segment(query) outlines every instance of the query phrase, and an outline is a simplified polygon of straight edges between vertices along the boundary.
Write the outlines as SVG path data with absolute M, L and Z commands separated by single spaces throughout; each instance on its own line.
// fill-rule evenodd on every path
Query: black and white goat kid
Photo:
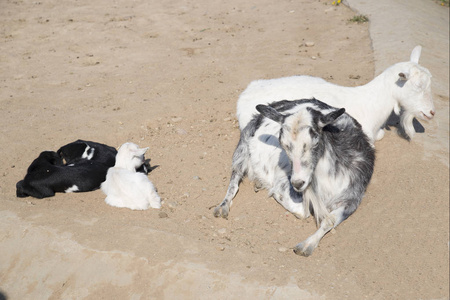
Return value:
M 233 156 L 232 173 L 227 193 L 222 203 L 215 208 L 214 216 L 227 218 L 232 201 L 238 190 L 239 184 L 244 176 L 255 182 L 255 191 L 265 188 L 273 198 L 285 208 L 299 218 L 307 218 L 311 211 L 314 215 L 319 229 L 307 239 L 295 246 L 294 253 L 306 256 L 310 256 L 324 235 L 351 215 L 359 205 L 373 173 L 375 152 L 367 136 L 363 132 L 359 123 L 342 109 L 337 109 L 317 100 L 282 101 L 257 106 L 258 112 L 241 132 L 241 137 Z

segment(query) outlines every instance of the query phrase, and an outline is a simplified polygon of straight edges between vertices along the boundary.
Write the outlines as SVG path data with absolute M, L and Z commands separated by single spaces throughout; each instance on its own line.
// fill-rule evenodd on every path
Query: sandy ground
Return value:
M 432 1 L 389 1 L 391 11 L 386 11 L 386 1 L 368 1 L 350 0 L 350 5 L 371 18 L 371 25 L 348 23 L 356 13 L 345 5 L 331 6 L 331 1 L 180 1 L 106 1 L 20 1 L 5 0 L 0 2 L 0 177 L 0 299 L 257 299 L 449 299 L 449 243 L 448 10 Z M 377 145 L 376 170 L 365 197 L 357 212 L 324 239 L 313 255 L 307 258 L 297 256 L 289 249 L 315 231 L 313 219 L 299 220 L 288 213 L 264 192 L 254 193 L 249 181 L 243 181 L 228 220 L 215 219 L 210 208 L 222 200 L 228 184 L 232 153 L 240 135 L 234 114 L 237 97 L 251 80 L 301 74 L 315 75 L 343 85 L 363 85 L 389 65 L 408 59 L 415 44 L 423 44 L 421 63 L 434 74 L 433 85 L 437 114 L 410 143 L 390 131 Z M 150 148 L 151 163 L 158 166 L 149 176 L 165 201 L 162 210 L 134 211 L 107 206 L 101 191 L 75 194 L 61 194 L 43 200 L 15 198 L 15 183 L 24 177 L 28 164 L 43 150 L 54 150 L 79 138 L 101 142 L 117 147 L 128 140 Z M 315 42 L 313 47 L 304 47 L 306 41 Z

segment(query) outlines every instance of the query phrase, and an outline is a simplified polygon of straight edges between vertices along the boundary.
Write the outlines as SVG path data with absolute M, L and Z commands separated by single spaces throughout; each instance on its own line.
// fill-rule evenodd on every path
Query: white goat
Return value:
M 161 206 L 161 200 L 152 183 L 145 174 L 136 172 L 136 168 L 139 168 L 144 162 L 144 155 L 148 148 L 139 148 L 135 143 L 124 143 L 119 149 L 116 158 L 115 166 L 108 169 L 106 179 L 101 185 L 101 190 L 107 195 L 105 202 L 111 206 L 120 207 L 126 207 L 135 210 L 144 210 L 150 207 L 159 209 Z
M 393 110 L 398 116 L 402 109 L 401 124 L 409 138 L 412 138 L 415 132 L 412 122 L 415 117 L 425 120 L 431 120 L 435 113 L 431 91 L 431 75 L 429 71 L 418 64 L 421 52 L 421 46 L 416 46 L 411 53 L 410 61 L 398 63 L 390 67 L 366 85 L 355 87 L 344 87 L 330 83 L 320 78 L 308 76 L 296 76 L 265 80 L 258 80 L 251 82 L 244 92 L 240 95 L 237 105 L 237 115 L 241 131 L 243 130 L 257 112 L 255 107 L 259 104 L 267 104 L 274 101 L 285 100 L 308 99 L 315 98 L 335 107 L 342 107 L 361 124 L 364 131 L 373 144 L 375 140 L 380 140 L 384 135 L 383 127 Z

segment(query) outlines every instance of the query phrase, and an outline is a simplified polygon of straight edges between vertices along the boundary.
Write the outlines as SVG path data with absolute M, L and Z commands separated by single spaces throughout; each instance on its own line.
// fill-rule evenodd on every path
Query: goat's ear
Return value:
M 133 151 L 134 156 L 140 156 L 144 155 L 149 148 L 150 147 L 145 147 L 147 148 L 139 148 Z
M 322 128 L 329 124 L 333 123 L 335 120 L 343 114 L 345 113 L 345 108 L 341 108 L 337 110 L 322 116 L 323 117 L 320 117 L 318 125 Z
M 422 47 L 419 45 L 413 49 L 410 57 L 410 61 L 418 64 L 419 63 L 419 59 L 421 54 Z
M 401 81 L 406 81 L 408 80 L 410 76 L 408 72 L 402 72 L 398 74 L 400 82 Z
M 256 107 L 257 111 L 261 113 L 261 115 L 270 119 L 278 123 L 283 123 L 284 119 L 284 115 L 283 115 L 273 108 L 269 106 L 265 105 L 257 105 Z

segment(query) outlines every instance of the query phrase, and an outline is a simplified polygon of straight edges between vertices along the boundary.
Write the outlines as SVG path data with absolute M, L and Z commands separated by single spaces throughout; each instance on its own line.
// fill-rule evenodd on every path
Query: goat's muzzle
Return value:
M 291 181 L 291 183 L 295 191 L 300 192 L 304 191 L 303 190 L 303 187 L 305 183 L 305 181 L 301 180 L 294 180 L 296 181 Z

